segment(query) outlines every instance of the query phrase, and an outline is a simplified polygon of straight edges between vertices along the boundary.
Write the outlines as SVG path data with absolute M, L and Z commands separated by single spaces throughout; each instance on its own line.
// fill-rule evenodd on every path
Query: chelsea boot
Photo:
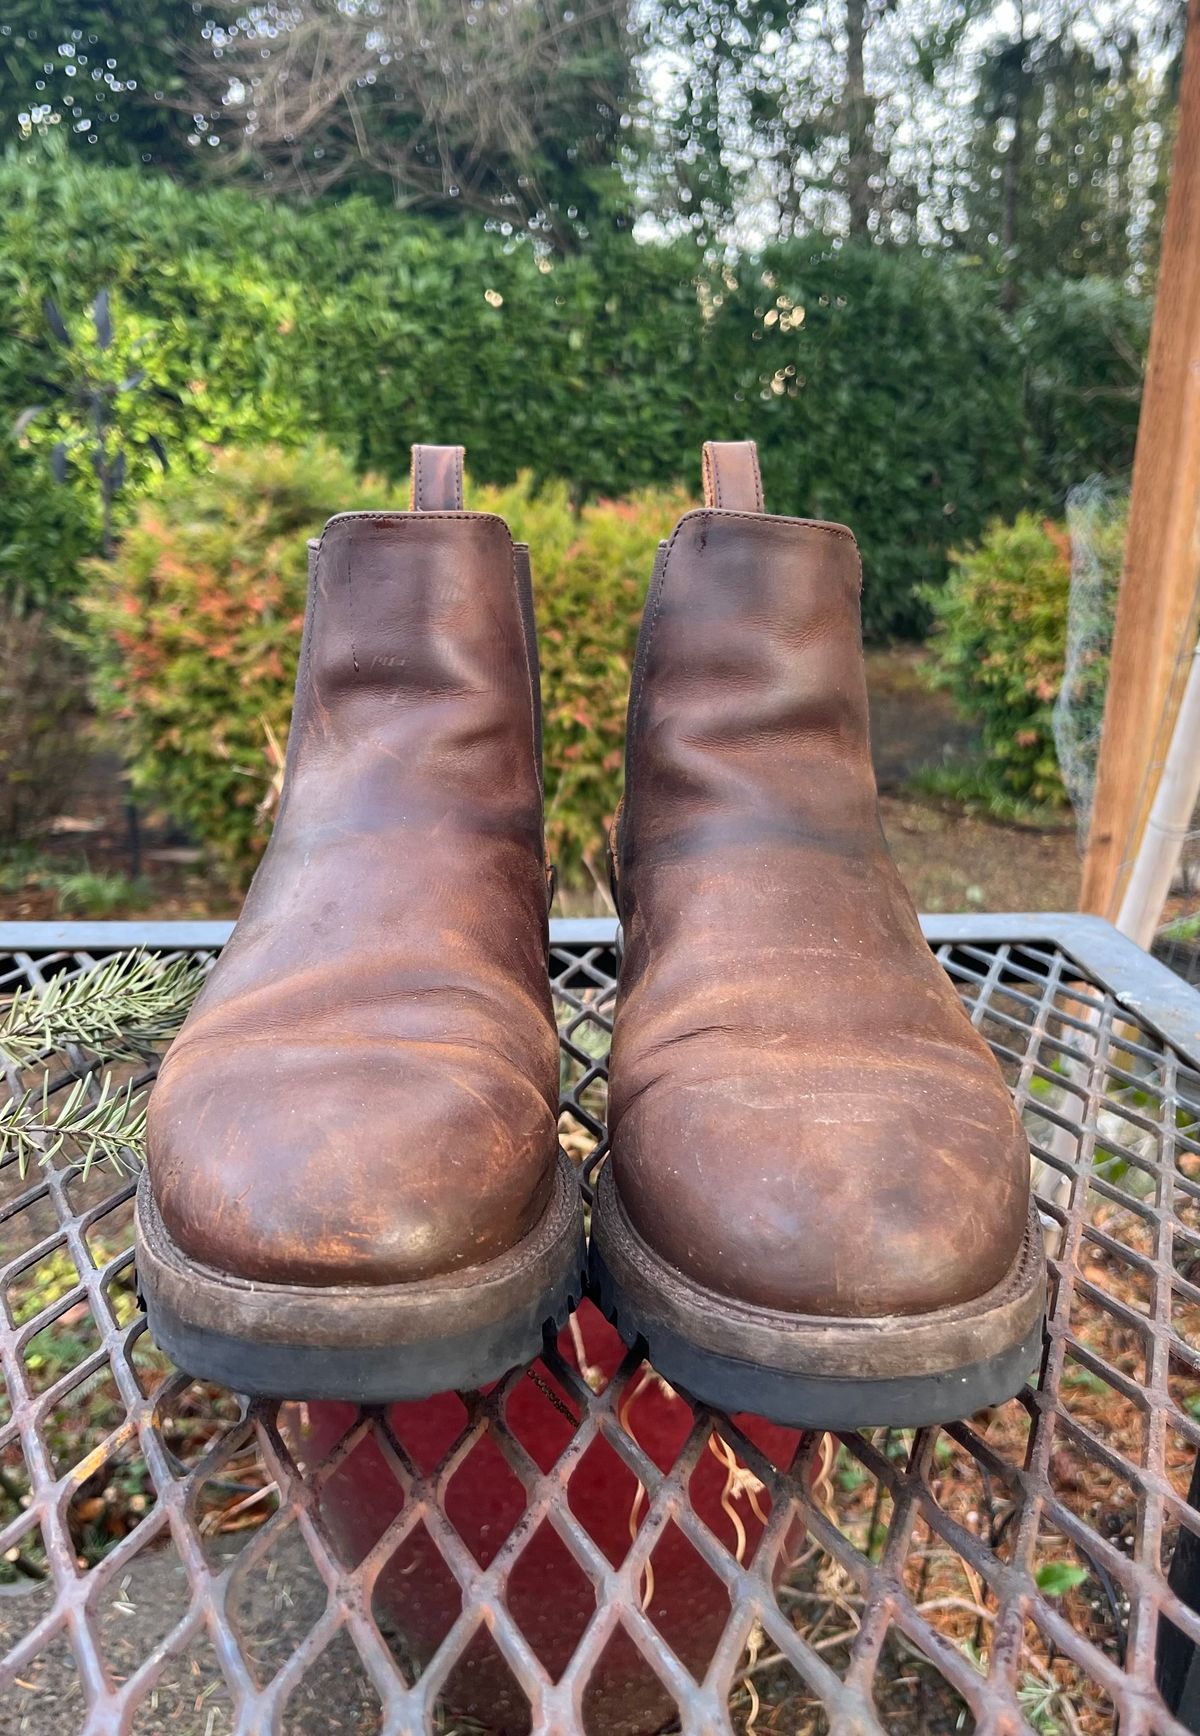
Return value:
M 754 445 L 730 442 L 705 448 L 706 508 L 685 514 L 659 556 L 640 631 L 630 695 L 625 794 L 611 844 L 623 939 L 610 1074 L 611 1153 L 600 1175 L 593 1217 L 592 1274 L 599 1300 L 630 1343 L 641 1337 L 658 1372 L 705 1402 L 809 1428 L 924 1424 L 963 1416 L 1014 1394 L 1037 1361 L 1046 1283 L 1026 1138 L 997 1065 L 925 941 L 881 832 L 871 757 L 859 614 L 860 562 L 851 532 L 838 525 L 765 514 Z
M 549 878 L 544 855 L 538 674 L 528 560 L 498 516 L 462 510 L 462 449 L 415 447 L 412 511 L 339 514 L 311 549 L 309 593 L 279 815 L 234 932 L 164 1063 L 149 1104 L 148 1159 L 137 1202 L 137 1266 L 153 1336 L 184 1370 L 249 1393 L 378 1402 L 479 1385 L 539 1353 L 544 1327 L 561 1325 L 581 1286 L 582 1226 L 577 1181 L 557 1142 L 558 1048 L 547 969 Z

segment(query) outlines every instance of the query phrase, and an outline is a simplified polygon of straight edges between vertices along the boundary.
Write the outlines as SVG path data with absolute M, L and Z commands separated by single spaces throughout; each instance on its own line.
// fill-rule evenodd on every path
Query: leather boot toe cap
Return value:
M 1019 1254 L 1027 1221 L 1029 1159 L 1025 1137 L 1000 1078 L 969 1071 L 863 1068 L 839 1090 L 795 1072 L 770 1071 L 760 1063 L 739 1077 L 675 1076 L 645 1090 L 629 1105 L 614 1135 L 613 1160 L 618 1192 L 632 1225 L 660 1259 L 703 1286 L 740 1302 L 804 1315 L 844 1318 L 915 1314 L 973 1301 L 1002 1280 Z
M 291 1040 L 285 1046 L 251 1042 L 219 1055 L 206 1044 L 166 1065 L 150 1101 L 148 1162 L 155 1199 L 169 1236 L 193 1259 L 247 1281 L 310 1285 L 405 1284 L 483 1264 L 509 1251 L 536 1225 L 550 1195 L 556 1152 L 555 1117 L 537 1089 L 477 1052 L 418 1059 L 393 1045 L 331 1047 Z

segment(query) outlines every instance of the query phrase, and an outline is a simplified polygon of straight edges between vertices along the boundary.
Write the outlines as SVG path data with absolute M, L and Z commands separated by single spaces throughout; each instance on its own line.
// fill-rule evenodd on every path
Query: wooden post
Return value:
M 1171 745 L 1145 827 L 1140 848 L 1129 875 L 1116 926 L 1145 949 L 1150 947 L 1160 922 L 1200 793 L 1200 644 L 1194 651 Z
M 1176 143 L 1164 232 L 1158 289 L 1134 463 L 1126 555 L 1119 596 L 1093 810 L 1083 872 L 1082 908 L 1114 919 L 1118 913 L 1173 731 L 1200 619 L 1200 0 L 1190 0 Z

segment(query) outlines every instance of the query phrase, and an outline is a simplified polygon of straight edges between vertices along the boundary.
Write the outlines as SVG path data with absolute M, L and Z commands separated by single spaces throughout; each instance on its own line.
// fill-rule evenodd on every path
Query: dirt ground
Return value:
M 1026 829 L 965 815 L 950 806 L 883 794 L 881 804 L 884 828 L 897 864 L 920 909 L 928 912 L 1074 910 L 1078 899 L 1080 869 L 1073 826 L 1049 831 Z
M 920 909 L 928 911 L 1074 909 L 1078 895 L 1079 865 L 1074 826 L 1069 813 L 1051 830 L 1000 823 L 918 793 L 911 782 L 923 769 L 967 757 L 978 743 L 974 729 L 959 718 L 946 695 L 929 691 L 922 678 L 919 648 L 894 648 L 867 653 L 873 744 L 884 827 L 900 869 Z M 119 765 L 111 756 L 95 754 L 68 813 L 61 815 L 38 849 L 42 859 L 62 868 L 136 880 L 134 895 L 108 909 L 72 909 L 59 890 L 17 870 L 0 883 L 0 920 L 48 920 L 80 915 L 158 919 L 236 916 L 238 900 L 207 870 L 192 842 L 146 811 L 139 813 L 135 844 Z M 600 894 L 565 891 L 560 893 L 556 912 L 569 915 L 603 914 Z
M 915 648 L 897 648 L 867 653 L 873 749 L 884 828 L 899 868 L 920 909 L 929 912 L 1075 909 L 1078 900 L 1080 868 L 1073 817 L 1067 811 L 1054 829 L 1006 824 L 965 813 L 955 805 L 916 795 L 909 786 L 921 770 L 968 758 L 978 747 L 977 731 L 958 716 L 947 694 L 930 691 L 921 676 L 922 652 Z

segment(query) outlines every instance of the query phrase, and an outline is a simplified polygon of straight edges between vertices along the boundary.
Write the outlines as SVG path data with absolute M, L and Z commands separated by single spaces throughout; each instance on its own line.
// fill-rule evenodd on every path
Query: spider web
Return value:
M 1095 476 L 1071 490 L 1067 498 L 1067 519 L 1071 545 L 1071 571 L 1064 676 L 1053 710 L 1053 731 L 1060 771 L 1075 814 L 1079 849 L 1085 848 L 1091 817 L 1117 599 L 1122 564 L 1128 503 L 1128 485 Z

